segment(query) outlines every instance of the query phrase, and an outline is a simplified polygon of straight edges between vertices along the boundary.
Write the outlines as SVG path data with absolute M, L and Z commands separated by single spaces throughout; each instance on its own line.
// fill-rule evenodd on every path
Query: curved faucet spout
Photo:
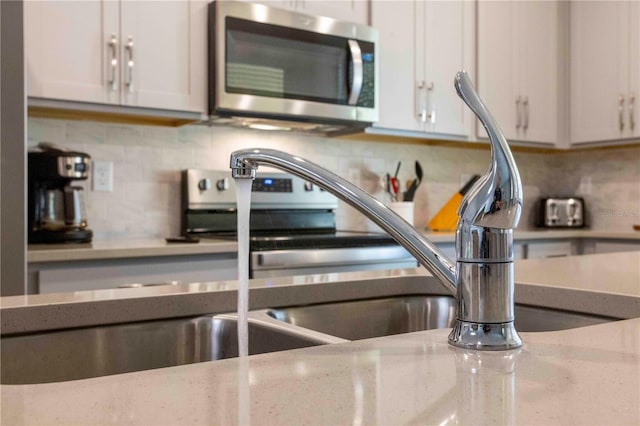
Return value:
M 475 91 L 468 75 L 465 71 L 459 71 L 455 77 L 454 84 L 458 94 L 480 120 L 488 134 L 491 145 L 492 157 L 490 167 L 486 173 L 473 185 L 461 202 L 458 212 L 460 219 L 470 225 L 502 229 L 513 229 L 517 226 L 521 213 L 523 200 L 521 179 L 515 161 L 509 148 L 508 144 L 497 123 Z
M 475 350 L 507 350 L 520 347 L 522 342 L 514 326 L 514 279 L 513 230 L 517 225 L 522 211 L 522 185 L 518 170 L 506 140 L 496 122 L 478 96 L 466 72 L 461 71 L 456 74 L 454 85 L 458 94 L 483 123 L 491 143 L 491 163 L 489 168 L 464 197 L 458 211 L 459 219 L 456 232 L 456 262 L 455 266 L 435 245 L 399 216 L 369 194 L 344 179 L 309 161 L 279 151 L 267 149 L 252 149 L 237 151 L 231 154 L 232 176 L 237 179 L 246 178 L 253 179 L 258 164 L 266 164 L 294 174 L 323 188 L 357 209 L 380 226 L 444 284 L 449 291 L 457 296 L 457 321 L 449 337 L 450 345 Z
M 428 270 L 439 279 L 451 294 L 456 295 L 456 266 L 434 244 L 421 234 L 411 225 L 382 203 L 366 192 L 339 176 L 315 164 L 304 159 L 281 151 L 270 149 L 249 149 L 232 152 L 230 164 L 232 171 L 232 176 L 237 179 L 246 178 L 252 179 L 259 164 L 268 165 L 288 172 L 319 186 L 360 211 L 388 233 L 395 240 L 408 251 Z

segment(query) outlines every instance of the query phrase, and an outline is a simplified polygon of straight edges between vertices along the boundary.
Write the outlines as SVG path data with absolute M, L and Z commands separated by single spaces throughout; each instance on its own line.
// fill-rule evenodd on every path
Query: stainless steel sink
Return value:
M 1 360 L 1 384 L 10 384 L 46 383 L 88 378 L 228 358 L 237 357 L 237 321 L 233 314 L 190 318 L 165 320 L 75 329 L 27 335 L 3 337 L 0 342 Z M 331 340 L 317 334 L 278 322 L 265 316 L 266 320 L 259 317 L 249 319 L 249 353 L 255 354 L 307 347 L 325 343 L 332 343 L 341 339 Z
M 455 321 L 456 311 L 456 300 L 450 296 L 416 295 L 312 305 L 269 310 L 267 314 L 276 319 L 305 328 L 350 340 L 356 340 L 431 329 L 452 327 Z M 604 323 L 616 319 L 571 312 L 515 304 L 515 323 L 517 331 L 526 332 L 553 331 Z
M 56 382 L 96 377 L 229 358 L 237 356 L 237 317 L 232 314 L 226 314 L 91 327 L 1 337 L 0 342 L 0 384 L 23 384 Z M 249 313 L 249 351 L 251 355 L 313 346 L 430 329 L 451 327 L 455 319 L 455 299 L 447 296 L 423 295 L 411 295 L 384 298 L 320 304 L 286 308 L 255 311 Z M 615 319 L 536 307 L 516 305 L 516 326 L 519 331 L 546 331 L 566 329 L 608 322 Z

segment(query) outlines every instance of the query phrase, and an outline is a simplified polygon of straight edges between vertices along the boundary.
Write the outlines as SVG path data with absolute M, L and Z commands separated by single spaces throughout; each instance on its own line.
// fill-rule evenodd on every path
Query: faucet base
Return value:
M 522 346 L 522 342 L 514 326 L 513 321 L 501 323 L 479 323 L 464 321 L 458 319 L 448 339 L 449 343 L 454 346 L 467 349 L 493 351 L 515 349 Z

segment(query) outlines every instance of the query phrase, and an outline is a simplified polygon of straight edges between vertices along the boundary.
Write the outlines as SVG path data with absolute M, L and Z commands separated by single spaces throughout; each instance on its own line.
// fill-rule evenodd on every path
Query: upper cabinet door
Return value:
M 477 89 L 484 102 L 499 123 L 507 139 L 514 140 L 518 138 L 519 126 L 518 122 L 519 106 L 518 91 L 517 60 L 515 55 L 518 43 L 516 39 L 519 33 L 516 22 L 517 16 L 515 2 L 479 1 L 477 15 L 478 16 L 477 41 L 478 54 L 477 58 L 478 70 Z M 479 122 L 478 136 L 488 137 Z
M 428 117 L 425 130 L 431 132 L 454 135 L 466 135 L 468 131 L 466 123 L 466 106 L 456 93 L 454 86 L 454 77 L 458 71 L 465 68 L 465 58 L 470 47 L 465 45 L 466 32 L 470 31 L 464 21 L 465 17 L 464 2 L 460 1 L 434 1 L 425 3 L 425 46 L 424 50 L 425 64 L 425 78 L 427 86 L 427 101 Z
M 206 109 L 207 80 L 206 75 L 207 53 L 206 46 L 207 0 L 180 0 L 153 2 L 137 1 L 84 1 L 25 1 L 26 19 L 26 42 L 29 96 L 52 99 L 133 106 L 204 113 Z
M 559 121 L 559 107 L 562 95 L 559 85 L 559 3 L 554 1 L 526 1 L 518 2 L 519 10 L 518 28 L 519 35 L 516 55 L 519 68 L 519 93 L 522 97 L 522 111 L 521 136 L 523 140 L 528 141 L 557 143 L 560 136 Z
M 421 106 L 420 91 L 425 84 L 422 72 L 423 67 L 417 68 L 423 57 L 417 57 L 416 22 L 423 16 L 417 13 L 417 4 L 412 1 L 400 1 L 396 2 L 381 0 L 376 0 L 371 3 L 372 11 L 372 25 L 379 30 L 379 121 L 375 123 L 375 127 L 413 131 L 421 131 L 424 127 L 418 116 Z
M 121 40 L 120 53 L 122 60 L 122 104 L 134 106 L 191 111 L 205 111 L 206 79 L 205 71 L 207 66 L 206 33 L 207 1 L 194 1 L 182 0 L 151 2 L 128 0 L 121 2 Z
M 463 103 L 456 94 L 453 83 L 456 72 L 468 68 L 468 49 L 473 48 L 467 39 L 468 18 L 473 16 L 466 7 L 471 7 L 471 2 L 457 1 L 440 2 L 375 0 L 371 3 L 372 25 L 380 31 L 380 118 L 371 133 L 395 133 L 408 130 L 413 136 L 446 135 L 465 138 L 468 134 L 467 115 Z
M 636 2 L 614 1 L 573 1 L 571 7 L 571 143 L 585 143 L 638 137 L 637 111 L 638 62 L 640 54 L 638 40 L 638 25 L 640 18 Z
M 557 1 L 541 2 L 531 1 L 517 2 L 479 1 L 478 6 L 478 92 L 501 126 L 507 139 L 535 143 L 556 144 L 559 138 L 558 118 L 560 97 L 558 86 L 560 72 L 559 53 L 559 6 Z M 479 129 L 478 134 L 487 137 L 483 129 Z
M 118 3 L 113 1 L 88 0 L 84 1 L 25 1 L 25 45 L 27 61 L 27 96 L 101 103 L 120 103 L 119 83 L 120 75 L 118 59 L 119 40 L 119 16 Z

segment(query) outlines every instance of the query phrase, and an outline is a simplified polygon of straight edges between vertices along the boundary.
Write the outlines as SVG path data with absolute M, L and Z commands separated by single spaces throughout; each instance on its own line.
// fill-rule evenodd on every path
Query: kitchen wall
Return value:
M 415 227 L 422 227 L 472 174 L 482 174 L 489 164 L 490 152 L 486 149 L 432 146 L 409 143 L 389 143 L 325 138 L 196 125 L 172 128 L 30 118 L 28 122 L 28 138 L 30 147 L 41 141 L 53 142 L 90 154 L 94 160 L 114 161 L 114 192 L 92 192 L 90 182 L 86 182 L 87 194 L 87 215 L 96 239 L 112 239 L 162 237 L 178 234 L 180 225 L 180 170 L 190 168 L 228 169 L 229 153 L 239 148 L 254 147 L 276 148 L 305 157 L 351 180 L 384 201 L 388 201 L 379 186 L 379 178 L 388 172 L 393 174 L 398 161 L 403 161 L 399 176 L 401 183 L 413 177 L 413 164 L 416 159 L 421 162 L 425 176 L 416 196 Z M 533 229 L 532 212 L 535 200 L 540 196 L 577 194 L 585 197 L 593 229 L 629 231 L 633 223 L 640 223 L 640 147 L 552 154 L 524 152 L 514 152 L 524 182 L 525 206 L 520 229 Z M 361 214 L 341 202 L 338 213 L 338 227 L 342 229 L 363 230 L 370 229 L 370 224 Z

